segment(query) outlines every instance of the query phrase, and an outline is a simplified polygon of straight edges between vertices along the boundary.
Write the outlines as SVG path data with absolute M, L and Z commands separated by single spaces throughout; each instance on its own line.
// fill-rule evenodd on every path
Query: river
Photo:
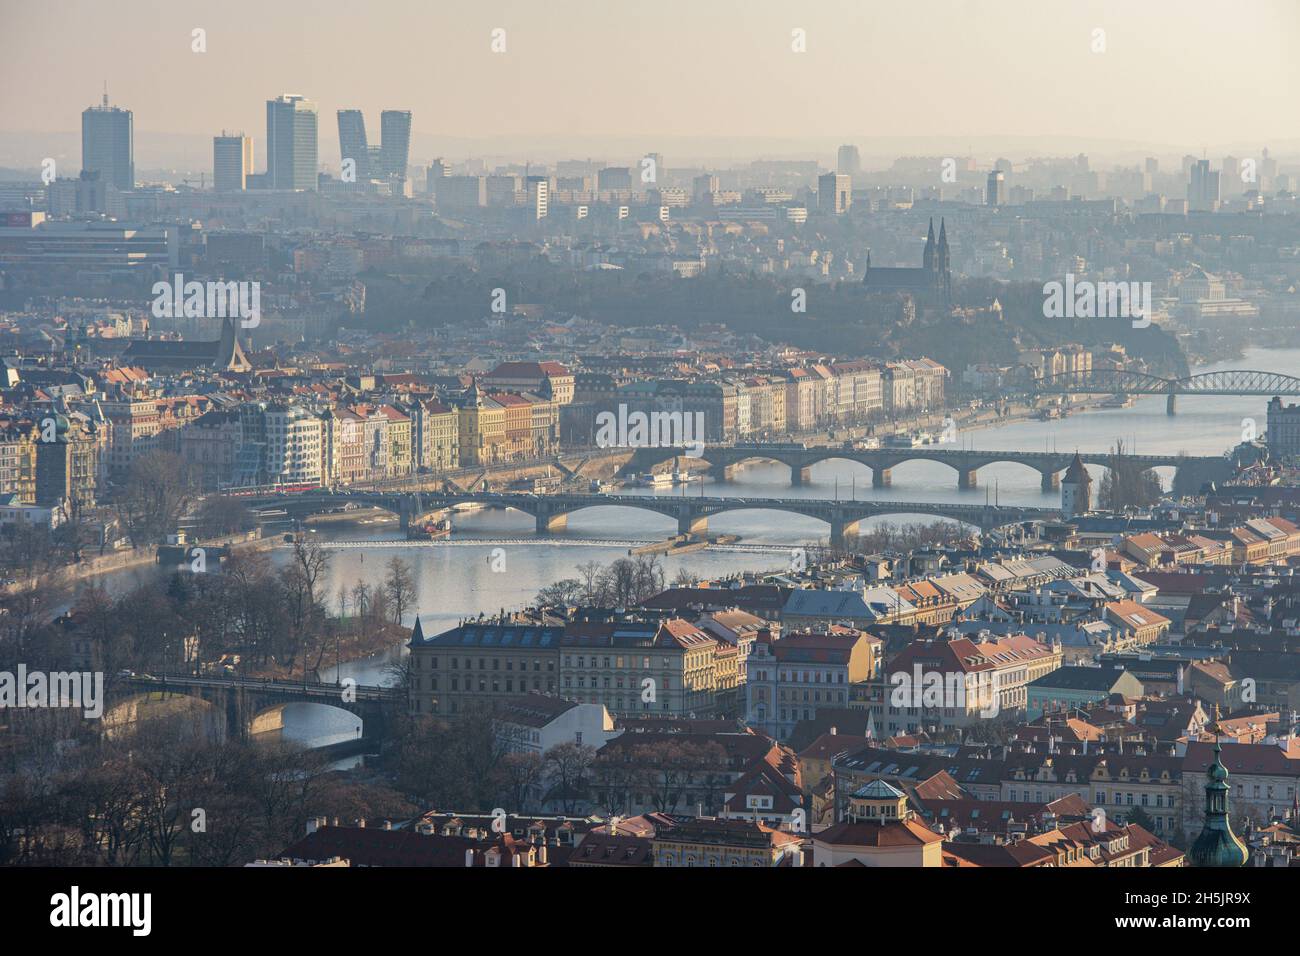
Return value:
M 576 566 L 589 561 L 608 563 L 626 554 L 628 540 L 660 540 L 677 531 L 673 519 L 636 509 L 598 506 L 572 515 L 564 532 L 537 538 L 532 518 L 521 513 L 490 510 L 456 513 L 454 541 L 407 545 L 395 523 L 357 526 L 324 525 L 315 532 L 327 541 L 369 543 L 334 550 L 325 590 L 334 606 L 340 589 L 362 580 L 373 586 L 383 580 L 384 566 L 395 554 L 411 564 L 418 584 L 417 610 L 426 633 L 440 633 L 466 618 L 527 604 L 542 587 L 564 577 L 576 577 Z M 1253 418 L 1259 433 L 1264 431 L 1267 398 L 1179 397 L 1176 417 L 1167 416 L 1164 396 L 1139 397 L 1133 407 L 1076 414 L 1063 420 L 1022 422 L 958 434 L 958 441 L 968 447 L 1013 450 L 1095 451 L 1112 448 L 1118 438 L 1135 453 L 1220 455 L 1241 441 L 1243 418 Z M 938 462 L 912 461 L 892 469 L 892 487 L 873 490 L 869 468 L 844 460 L 827 460 L 813 467 L 810 482 L 791 487 L 789 468 L 775 463 L 752 463 L 738 470 L 732 481 L 707 481 L 704 494 L 749 497 L 806 497 L 976 503 L 995 496 L 1000 503 L 1048 507 L 1059 505 L 1059 492 L 1043 493 L 1038 471 L 1013 463 L 993 464 L 978 471 L 978 489 L 958 490 L 956 471 Z M 814 518 L 763 510 L 729 512 L 709 519 L 710 532 L 739 534 L 746 544 L 773 546 L 771 553 L 734 553 L 712 550 L 661 559 L 669 582 L 683 566 L 703 578 L 747 570 L 775 569 L 785 565 L 785 549 L 827 537 L 827 526 Z M 314 705 L 297 705 L 285 714 L 284 737 L 316 745 L 355 737 L 356 718 Z M 1300 368 L 1300 349 L 1249 351 L 1244 359 L 1198 368 L 1198 372 L 1234 367 L 1293 373 Z M 343 664 L 342 674 L 364 684 L 390 681 L 388 655 Z M 884 523 L 930 522 L 933 517 L 897 515 L 876 519 Z M 628 488 L 626 494 L 683 494 L 682 486 L 672 489 Z M 112 584 L 119 589 L 149 570 L 116 575 Z M 321 679 L 336 680 L 332 666 Z M 279 561 L 288 557 L 283 550 L 273 552 Z M 1089 468 L 1098 481 L 1103 469 Z

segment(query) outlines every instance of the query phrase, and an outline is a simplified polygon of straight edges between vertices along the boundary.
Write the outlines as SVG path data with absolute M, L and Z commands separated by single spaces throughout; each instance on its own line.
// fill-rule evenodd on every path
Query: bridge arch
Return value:
M 1177 380 L 1177 390 L 1184 394 L 1210 394 L 1285 395 L 1289 396 L 1300 395 L 1300 377 L 1281 373 L 1256 370 L 1219 370 L 1199 373 Z
M 816 452 L 803 458 L 802 463 L 808 468 L 830 461 L 841 461 L 861 466 L 874 473 L 880 465 L 867 459 L 860 453 L 856 454 L 852 451 L 841 449 L 826 449 L 824 453 Z M 890 461 L 889 468 L 899 462 Z
M 202 721 L 210 731 L 220 734 L 226 730 L 223 714 L 217 705 L 201 693 L 185 688 L 165 690 L 131 690 L 124 696 L 116 697 L 105 710 L 103 716 L 103 732 L 110 737 L 130 731 L 155 718 L 168 718 L 184 715 Z
M 360 715 L 342 706 L 315 701 L 280 701 L 265 706 L 250 715 L 247 721 L 246 733 L 251 738 L 270 733 L 289 743 L 301 743 L 309 748 L 327 745 L 364 737 L 364 720 Z
M 827 461 L 839 460 L 862 466 L 871 472 L 872 487 L 880 488 L 892 486 L 894 468 L 917 463 L 927 463 L 941 465 L 957 475 L 959 489 L 974 489 L 978 483 L 978 472 L 989 465 L 1014 464 L 1039 474 L 1043 490 L 1051 490 L 1059 486 L 1059 480 L 1055 476 L 1068 467 L 1068 458 L 1047 464 L 1025 460 L 1022 455 L 1013 450 L 966 456 L 944 452 L 926 453 L 934 450 L 925 448 L 903 449 L 880 451 L 876 450 L 857 452 L 831 450 L 809 461 L 809 467 Z
M 1136 394 L 1167 394 L 1171 387 L 1176 386 L 1178 380 L 1165 378 L 1136 371 L 1103 368 L 1084 371 L 1065 372 L 1035 380 L 1034 386 L 1037 391 L 1053 393 L 1066 393 L 1071 392 L 1101 394 L 1131 393 Z
M 1300 377 L 1284 373 L 1250 369 L 1229 369 L 1204 372 L 1178 378 L 1165 378 L 1134 371 L 1105 368 L 1089 370 L 1085 372 L 1069 372 L 1043 378 L 1034 383 L 1037 391 L 1058 393 L 1069 392 L 1100 394 L 1105 393 L 1265 396 L 1300 396 Z
M 586 515 L 590 512 L 618 512 L 631 511 L 650 512 L 664 517 L 668 524 L 679 517 L 667 507 L 657 507 L 623 502 L 609 503 L 596 500 L 589 504 L 584 504 L 578 507 L 568 508 L 553 514 L 548 518 L 538 517 L 538 530 L 555 531 L 567 527 L 568 519 L 575 515 Z M 653 496 L 645 496 L 648 501 L 652 502 L 656 500 Z M 680 501 L 680 499 L 667 499 L 671 501 Z M 546 527 L 541 527 L 545 521 Z M 611 523 L 617 524 L 617 520 Z

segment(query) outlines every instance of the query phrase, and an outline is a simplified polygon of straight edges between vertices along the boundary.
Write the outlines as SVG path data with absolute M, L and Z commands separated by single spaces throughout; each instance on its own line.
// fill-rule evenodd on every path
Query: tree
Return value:
M 610 564 L 602 573 L 601 577 L 607 600 L 618 607 L 629 607 L 636 603 L 638 590 L 638 576 L 636 564 L 629 558 L 619 558 Z
M 644 786 L 656 811 L 670 813 L 675 812 L 685 793 L 690 773 L 696 762 L 696 757 L 690 746 L 681 744 L 673 739 L 633 747 L 632 761 L 643 769 L 644 775 L 643 780 Z
M 508 753 L 502 760 L 502 777 L 508 803 L 517 813 L 527 813 L 533 808 L 534 796 L 539 790 L 545 778 L 545 764 L 542 756 L 533 751 Z
M 1153 470 L 1141 468 L 1125 451 L 1123 440 L 1118 440 L 1108 462 L 1108 467 L 1100 483 L 1099 492 L 1099 503 L 1104 510 L 1119 512 L 1128 509 L 1143 509 L 1157 502 L 1165 495 L 1159 477 Z
M 672 582 L 672 586 L 678 588 L 685 588 L 694 587 L 698 585 L 700 581 L 699 577 L 684 566 L 679 569 Z
M 560 802 L 566 815 L 573 813 L 579 800 L 586 794 L 587 774 L 596 757 L 597 750 L 591 746 L 572 743 L 563 743 L 550 748 L 544 755 L 544 762 L 550 787 L 547 799 L 555 799 Z
M 1145 809 L 1140 806 L 1135 806 L 1126 812 L 1126 823 L 1138 825 L 1149 832 L 1155 833 L 1156 828 L 1154 822 Z
M 639 603 L 662 591 L 665 586 L 665 575 L 662 565 L 658 556 L 653 554 L 637 556 L 634 563 L 635 603 Z
M 600 606 L 608 603 L 605 599 L 605 585 L 602 565 L 594 559 L 577 566 L 581 585 L 580 600 L 584 605 L 593 606 Z
M 255 525 L 255 518 L 244 504 L 237 499 L 222 495 L 210 495 L 199 503 L 196 514 L 195 532 L 202 538 L 211 538 L 232 534 L 250 529 Z
M 540 589 L 534 600 L 536 605 L 540 607 L 566 607 L 576 605 L 582 602 L 584 586 L 580 580 L 572 578 L 566 578 Z
M 351 597 L 355 615 L 359 619 L 364 620 L 371 613 L 372 593 L 371 588 L 363 579 L 358 579 L 352 590 Z
M 125 664 L 131 661 L 134 651 L 131 630 L 123 627 L 117 609 L 117 605 L 102 583 L 92 582 L 85 586 L 77 597 L 73 607 L 79 637 L 88 640 L 91 646 L 99 649 L 101 667 L 107 674 L 114 674 Z
M 852 551 L 867 554 L 886 552 L 908 552 L 921 548 L 950 546 L 962 543 L 969 535 L 958 523 L 949 521 L 935 521 L 930 523 L 882 524 L 852 537 Z
M 308 668 L 309 657 L 315 656 L 311 665 L 318 668 L 325 649 L 325 643 L 322 639 L 327 613 L 324 606 L 324 590 L 323 577 L 327 573 L 332 554 L 314 536 L 301 534 L 294 537 L 293 558 L 280 574 L 289 627 L 283 636 L 283 660 L 291 669 L 298 654 L 302 653 L 304 674 Z
M 401 624 L 406 613 L 415 603 L 418 593 L 418 587 L 410 565 L 394 555 L 387 564 L 387 574 L 383 587 L 387 599 L 389 612 L 394 623 Z
M 117 491 L 116 511 L 133 545 L 137 548 L 158 543 L 169 533 L 175 531 L 190 500 L 192 485 L 190 467 L 179 455 L 159 451 L 148 453 L 131 463 L 125 481 Z

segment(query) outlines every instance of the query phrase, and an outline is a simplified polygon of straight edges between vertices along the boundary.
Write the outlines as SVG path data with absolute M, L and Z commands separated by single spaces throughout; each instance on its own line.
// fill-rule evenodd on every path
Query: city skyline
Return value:
M 242 926 L 308 913 L 291 940 L 342 939 L 331 916 L 393 907 L 392 877 L 475 887 L 472 869 L 606 868 L 609 901 L 638 870 L 832 869 L 944 871 L 944 885 L 1057 883 L 1061 869 L 1109 869 L 1084 906 L 1026 898 L 1001 920 L 1022 933 L 1244 928 L 1285 920 L 1285 872 L 1300 867 L 1300 137 L 1294 123 L 1300 0 L 1129 0 L 703 0 L 533 2 L 53 0 L 36 11 L 10 3 L 0 16 L 0 863 L 17 886 L 14 923 L 192 936 L 197 900 L 231 898 Z M 901 919 L 933 909 L 933 880 L 890 873 L 883 899 Z M 186 876 L 247 891 L 265 867 L 296 871 L 263 893 L 216 897 Z M 568 882 L 539 875 L 526 901 L 545 903 Z M 796 897 L 773 916 L 811 913 Z M 313 882 L 313 868 L 357 870 Z
M 1300 145 L 1285 138 L 1288 100 L 1300 69 L 1283 48 L 1300 27 L 1300 8 L 1286 3 L 1256 4 L 1249 18 L 1224 16 L 1219 5 L 1147 4 L 1139 11 L 1089 4 L 1050 14 L 1020 2 L 940 4 L 938 18 L 892 4 L 748 4 L 715 3 L 697 10 L 672 1 L 648 12 L 600 10 L 578 0 L 538 10 L 509 3 L 436 15 L 418 5 L 396 4 L 374 26 L 352 23 L 342 3 L 314 4 L 308 18 L 296 3 L 256 10 L 259 30 L 242 29 L 251 5 L 237 3 L 201 12 L 139 7 L 109 9 L 67 0 L 53 5 L 87 27 L 71 38 L 50 29 L 61 17 L 9 11 L 0 54 L 0 162 L 40 161 L 13 155 L 12 133 L 59 143 L 80 111 L 97 102 L 106 83 L 111 101 L 135 112 L 141 168 L 199 162 L 220 128 L 260 130 L 259 104 L 285 91 L 300 91 L 328 114 L 355 107 L 370 115 L 398 104 L 416 114 L 411 158 L 421 162 L 440 154 L 548 158 L 582 150 L 661 149 L 680 160 L 831 153 L 842 143 L 857 142 L 868 168 L 873 158 L 931 144 L 937 149 L 1069 150 L 1116 154 L 1237 150 L 1271 141 L 1280 154 Z M 40 98 L 22 92 L 55 54 L 68 65 L 43 80 Z M 321 129 L 321 156 L 338 155 L 333 122 Z M 385 52 L 370 62 L 353 48 L 359 35 Z M 736 77 L 701 94 L 700 75 Z M 1024 83 L 1024 76 L 1041 72 L 1060 81 L 1047 84 Z M 140 51 L 144 56 L 112 56 L 110 51 Z M 1213 136 L 1203 120 L 1215 114 Z

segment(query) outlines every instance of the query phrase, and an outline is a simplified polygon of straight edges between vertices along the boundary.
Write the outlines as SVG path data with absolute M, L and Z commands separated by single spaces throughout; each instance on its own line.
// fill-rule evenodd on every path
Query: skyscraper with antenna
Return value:
M 98 173 L 102 182 L 123 191 L 134 189 L 135 182 L 133 127 L 133 112 L 110 105 L 105 82 L 101 105 L 88 107 L 82 114 L 82 172 Z

